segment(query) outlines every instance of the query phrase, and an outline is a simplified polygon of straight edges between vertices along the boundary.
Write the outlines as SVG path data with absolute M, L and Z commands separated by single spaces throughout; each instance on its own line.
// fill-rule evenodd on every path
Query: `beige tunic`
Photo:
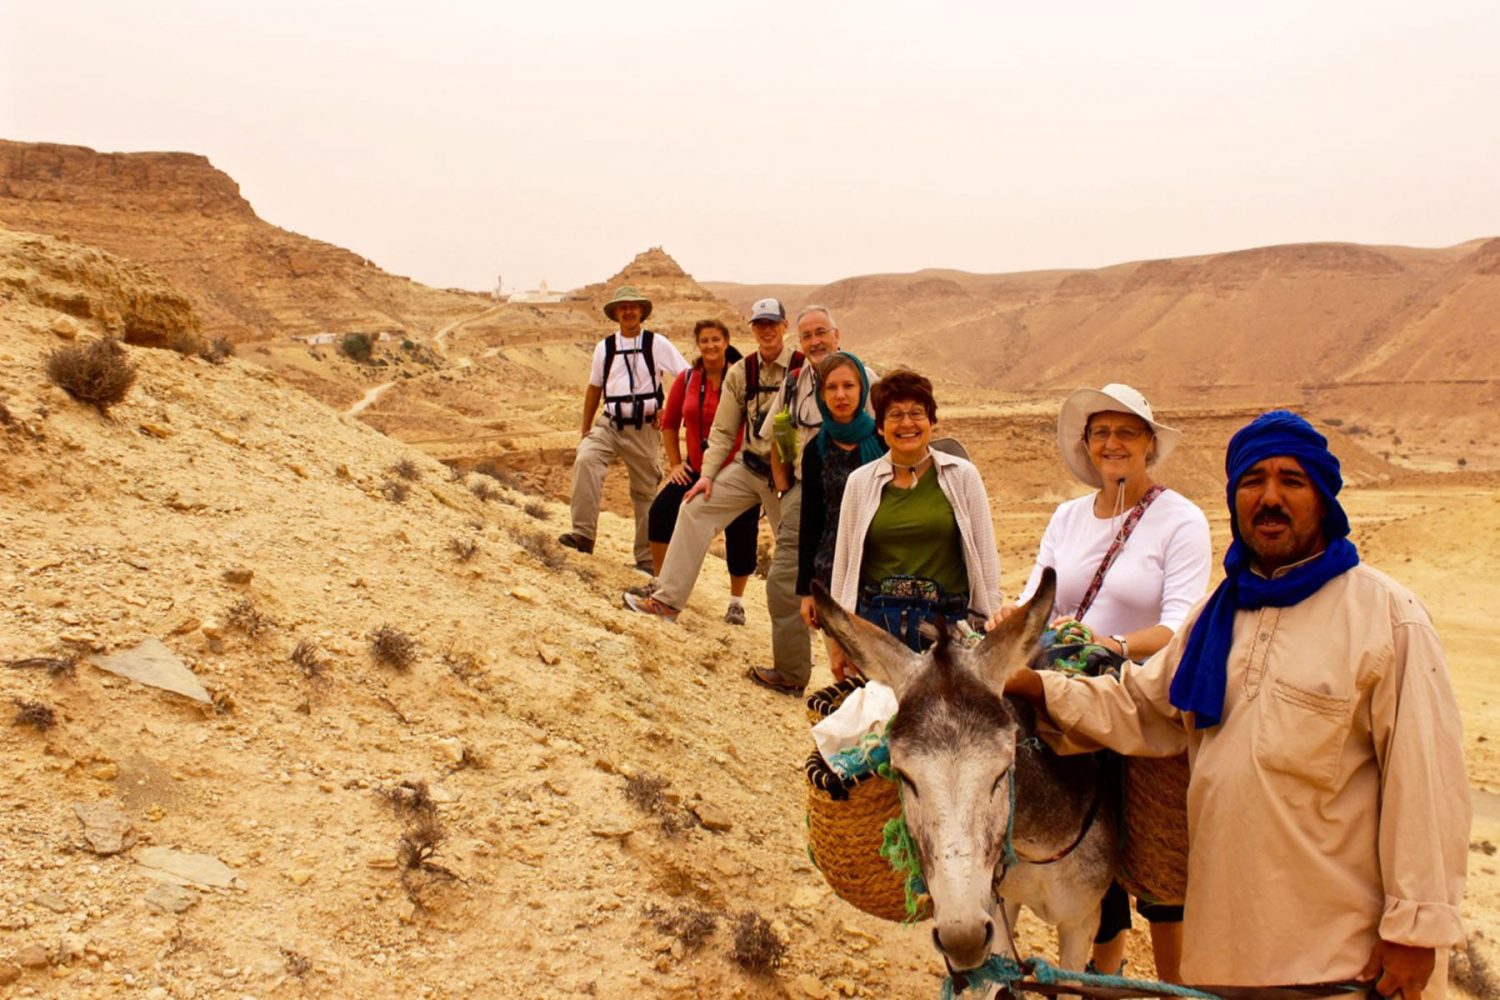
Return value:
M 1464 942 L 1460 913 L 1471 816 L 1458 712 L 1440 643 L 1425 609 L 1407 589 L 1362 563 L 1293 607 L 1236 612 L 1222 723 L 1202 731 L 1169 703 L 1169 685 L 1201 605 L 1165 649 L 1143 665 L 1128 668 L 1121 680 L 1042 674 L 1048 712 L 1068 736 L 1057 741 L 1060 749 L 1109 748 L 1146 757 L 1189 752 L 1189 875 L 1185 909 L 1183 974 L 1188 982 L 1246 986 L 1311 983 L 1356 978 L 1379 939 L 1438 949 L 1437 965 L 1446 965 L 1445 947 Z

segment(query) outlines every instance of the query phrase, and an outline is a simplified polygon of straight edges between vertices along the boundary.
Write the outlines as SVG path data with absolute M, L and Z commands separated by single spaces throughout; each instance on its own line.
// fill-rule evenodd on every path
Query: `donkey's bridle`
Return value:
M 1016 769 L 1014 761 L 1009 771 L 1009 789 L 1010 809 L 1008 817 L 1002 856 L 1002 866 L 1007 869 L 1015 864 L 1024 863 L 1036 865 L 1046 865 L 1060 861 L 1068 856 L 1080 845 L 1092 828 L 1103 803 L 1105 782 L 1097 780 L 1093 798 L 1086 812 L 1077 835 L 1064 849 L 1046 858 L 1035 860 L 1021 857 L 1015 852 L 1013 839 L 1016 801 Z

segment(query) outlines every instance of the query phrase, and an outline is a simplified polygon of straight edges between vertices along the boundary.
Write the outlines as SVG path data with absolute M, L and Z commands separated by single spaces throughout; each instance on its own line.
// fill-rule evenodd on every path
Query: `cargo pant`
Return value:
M 683 608 L 691 594 L 713 538 L 743 511 L 761 503 L 776 534 L 776 549 L 766 586 L 766 599 L 772 627 L 774 667 L 793 682 L 805 684 L 811 673 L 811 642 L 800 612 L 800 600 L 795 592 L 800 509 L 800 483 L 780 499 L 765 478 L 753 472 L 737 459 L 716 476 L 710 500 L 700 496 L 682 504 L 654 597 L 674 608 Z
M 660 431 L 649 423 L 637 430 L 631 423 L 618 430 L 606 416 L 600 416 L 577 448 L 573 469 L 571 505 L 572 532 L 584 538 L 595 539 L 605 476 L 611 461 L 622 460 L 629 474 L 629 486 L 635 521 L 634 557 L 636 564 L 650 566 L 651 555 L 648 537 L 649 510 L 661 477 L 660 456 Z

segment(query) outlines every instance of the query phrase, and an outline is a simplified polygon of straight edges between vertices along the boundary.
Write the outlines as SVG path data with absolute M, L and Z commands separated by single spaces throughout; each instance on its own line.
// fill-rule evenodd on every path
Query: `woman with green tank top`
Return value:
M 850 474 L 841 507 L 830 594 L 840 605 L 881 626 L 914 649 L 925 648 L 935 633 L 930 626 L 940 613 L 949 623 L 986 622 L 1000 604 L 1000 566 L 987 494 L 977 469 L 967 460 L 930 447 L 938 413 L 930 381 L 914 372 L 898 369 L 876 383 L 870 392 L 877 428 L 889 447 L 887 454 Z M 838 654 L 832 668 L 840 681 L 854 666 Z

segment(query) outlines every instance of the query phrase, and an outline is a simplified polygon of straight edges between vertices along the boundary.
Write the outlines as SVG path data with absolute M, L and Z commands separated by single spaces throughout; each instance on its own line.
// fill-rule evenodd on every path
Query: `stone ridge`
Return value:
M 78 205 L 94 204 L 116 210 L 124 207 L 155 213 L 188 213 L 211 217 L 234 217 L 252 221 L 256 215 L 232 178 L 213 167 L 205 156 L 185 153 L 98 153 L 86 147 L 48 143 L 34 144 L 0 140 L 0 197 L 32 202 L 57 202 Z

